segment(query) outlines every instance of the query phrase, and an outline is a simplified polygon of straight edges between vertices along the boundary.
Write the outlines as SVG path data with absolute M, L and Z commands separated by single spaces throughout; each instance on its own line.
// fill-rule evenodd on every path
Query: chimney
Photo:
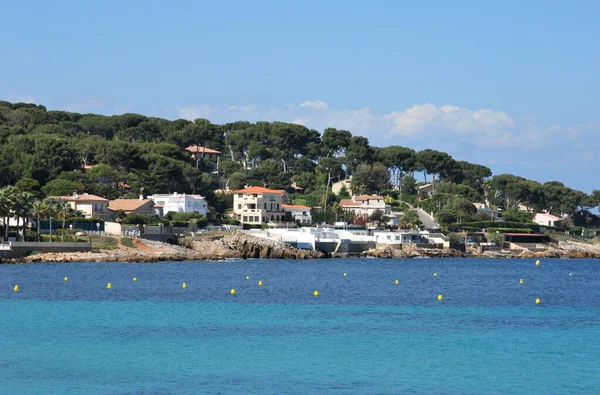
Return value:
M 139 200 L 144 200 L 144 198 L 143 194 L 140 194 L 139 196 Z

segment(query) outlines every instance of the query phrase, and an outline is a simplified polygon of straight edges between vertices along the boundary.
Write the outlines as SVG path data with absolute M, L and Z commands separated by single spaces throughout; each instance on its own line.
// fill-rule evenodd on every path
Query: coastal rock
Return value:
M 201 254 L 207 257 L 232 258 L 260 258 L 283 259 L 312 259 L 326 257 L 323 253 L 318 251 L 302 250 L 296 248 L 279 241 L 257 237 L 240 232 L 217 236 L 208 236 L 202 235 L 198 238 L 188 238 L 181 240 L 181 244 L 188 247 Z

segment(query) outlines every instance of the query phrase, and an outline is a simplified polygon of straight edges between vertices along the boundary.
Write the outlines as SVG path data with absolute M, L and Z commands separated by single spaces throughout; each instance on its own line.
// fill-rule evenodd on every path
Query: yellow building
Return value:
M 234 191 L 234 208 L 233 206 L 234 217 L 243 224 L 251 224 L 258 225 L 269 222 L 279 222 L 284 219 L 284 215 L 283 203 L 285 195 L 285 190 L 273 190 L 261 187 L 252 187 Z
M 65 202 L 69 203 L 74 211 L 80 211 L 85 218 L 104 218 L 108 210 L 108 206 L 109 200 L 98 196 L 85 193 L 79 195 L 75 193 L 71 196 L 52 196 L 50 198 L 58 202 Z

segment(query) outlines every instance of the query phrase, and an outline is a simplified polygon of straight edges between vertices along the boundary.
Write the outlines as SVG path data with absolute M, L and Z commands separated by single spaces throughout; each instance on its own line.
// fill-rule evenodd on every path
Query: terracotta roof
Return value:
M 283 190 L 272 190 L 267 188 L 254 186 L 256 187 L 251 187 L 239 190 L 232 191 L 234 192 L 232 193 L 241 194 L 246 194 L 263 193 L 267 193 L 283 195 L 286 192 Z
M 381 200 L 385 199 L 381 196 L 375 195 L 361 195 L 363 196 L 358 196 L 353 199 L 356 201 L 360 201 L 377 200 Z
M 127 211 L 134 211 L 145 205 L 153 200 L 147 199 L 142 200 L 138 199 L 117 199 L 109 201 L 109 209 L 116 211 L 120 210 Z
M 156 204 L 152 207 L 157 208 L 165 208 L 163 207 L 165 206 Z
M 311 208 L 311 207 L 300 205 L 296 205 L 282 204 L 282 208 L 286 209 L 297 209 L 310 210 Z
M 364 207 L 364 205 L 351 199 L 341 199 L 339 205 L 341 207 L 353 207 L 360 208 Z
M 86 169 L 91 169 L 96 165 L 83 165 L 82 168 L 88 170 Z
M 119 186 L 117 187 L 121 187 L 125 189 L 131 189 L 130 185 L 129 185 L 126 183 L 122 181 L 119 181 L 117 185 Z
M 417 187 L 417 189 L 423 189 L 429 187 L 430 187 L 433 185 L 430 183 L 423 185 Z
M 77 197 L 72 196 L 74 195 L 64 196 L 52 196 L 50 197 L 51 199 L 67 201 L 79 201 L 83 202 L 86 201 L 107 202 L 110 200 L 94 195 L 85 193 L 80 195 L 76 195 Z
M 221 152 L 219 151 L 208 148 L 202 147 L 198 147 L 197 145 L 187 146 L 186 150 L 193 153 L 198 153 L 217 154 L 221 154 Z

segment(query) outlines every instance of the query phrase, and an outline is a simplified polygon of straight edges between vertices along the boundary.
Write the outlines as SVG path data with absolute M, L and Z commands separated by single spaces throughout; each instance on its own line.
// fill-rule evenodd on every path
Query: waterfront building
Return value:
M 162 209 L 162 213 L 174 212 L 179 213 L 190 213 L 197 212 L 206 217 L 208 210 L 208 205 L 204 197 L 200 195 L 172 193 L 174 194 L 156 194 L 146 197 L 154 202 L 154 208 Z
M 86 193 L 80 194 L 75 192 L 73 195 L 67 196 L 51 196 L 50 198 L 57 202 L 66 202 L 71 206 L 74 211 L 78 211 L 82 213 L 83 217 L 88 218 L 104 218 L 108 211 L 108 206 L 109 200 L 98 196 Z
M 285 190 L 273 190 L 261 187 L 250 187 L 244 189 L 233 191 L 234 195 L 233 209 L 235 218 L 243 224 L 249 224 L 258 225 L 270 222 L 279 222 L 285 220 L 285 214 L 283 206 L 285 195 Z

